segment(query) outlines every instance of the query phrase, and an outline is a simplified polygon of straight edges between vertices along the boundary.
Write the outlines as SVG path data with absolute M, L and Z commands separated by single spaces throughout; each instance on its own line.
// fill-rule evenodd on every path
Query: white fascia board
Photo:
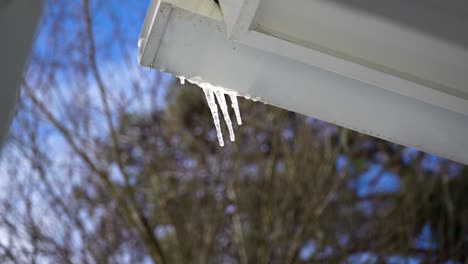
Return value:
M 194 78 L 203 80 L 217 86 L 225 87 L 236 91 L 241 95 L 251 97 L 272 105 L 313 117 L 373 136 L 442 156 L 468 165 L 468 116 L 463 103 L 441 107 L 433 102 L 388 89 L 384 89 L 371 81 L 363 80 L 322 67 L 314 62 L 314 52 L 301 59 L 300 52 L 280 40 L 263 39 L 265 45 L 271 40 L 276 42 L 276 47 L 262 48 L 229 39 L 225 22 L 216 19 L 217 15 L 205 16 L 170 3 L 161 2 L 150 25 L 159 34 L 142 35 L 142 45 L 140 49 L 140 64 L 189 79 Z M 148 43 L 155 43 L 151 50 L 144 50 Z M 247 36 L 254 38 L 273 37 L 262 35 Z M 278 54 L 278 49 L 290 51 L 285 54 Z M 328 61 L 333 65 L 335 61 Z

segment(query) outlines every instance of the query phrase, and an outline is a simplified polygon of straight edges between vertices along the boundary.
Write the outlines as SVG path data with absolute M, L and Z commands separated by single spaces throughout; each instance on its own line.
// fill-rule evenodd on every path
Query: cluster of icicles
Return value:
M 218 103 L 220 108 L 229 132 L 230 140 L 235 142 L 235 136 L 231 120 L 229 115 L 227 103 L 226 99 L 226 95 L 228 95 L 230 99 L 232 107 L 235 113 L 236 118 L 238 125 L 241 125 L 242 123 L 240 112 L 237 99 L 237 93 L 233 91 L 228 90 L 222 87 L 218 87 L 202 81 L 200 78 L 197 77 L 186 80 L 199 86 L 203 90 L 214 121 L 215 129 L 216 127 L 217 136 L 220 146 L 224 146 L 224 141 L 221 129 L 221 125 L 219 116 Z M 185 83 L 185 77 L 179 77 L 181 84 Z

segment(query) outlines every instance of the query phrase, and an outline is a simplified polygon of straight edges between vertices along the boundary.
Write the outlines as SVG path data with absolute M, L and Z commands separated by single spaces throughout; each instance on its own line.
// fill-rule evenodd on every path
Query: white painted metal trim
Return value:
M 342 59 L 311 49 L 280 39 L 252 30 L 242 33 L 232 37 L 241 43 L 252 47 L 261 49 L 302 62 L 309 65 L 314 66 L 352 78 L 387 90 L 393 92 L 447 109 L 461 114 L 468 115 L 468 100 L 446 93 L 385 73 Z

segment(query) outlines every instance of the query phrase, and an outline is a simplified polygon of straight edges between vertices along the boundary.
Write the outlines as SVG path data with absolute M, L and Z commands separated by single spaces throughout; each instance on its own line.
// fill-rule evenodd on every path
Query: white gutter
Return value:
M 370 135 L 439 155 L 468 165 L 468 105 L 465 79 L 468 75 L 468 67 L 454 58 L 452 69 L 442 69 L 444 57 L 439 55 L 421 59 L 415 55 L 414 59 L 390 60 L 396 53 L 385 56 L 353 50 L 353 40 L 347 45 L 335 45 L 339 49 L 356 53 L 344 54 L 309 45 L 307 40 L 314 40 L 313 35 L 303 35 L 301 40 L 258 25 L 258 21 L 281 30 L 282 25 L 271 25 L 269 18 L 265 18 L 268 7 L 263 10 L 258 9 L 264 4 L 283 3 L 278 0 L 267 1 L 249 0 L 238 1 L 230 0 L 221 0 L 222 12 L 212 0 L 159 1 L 153 0 L 149 10 L 141 36 L 139 59 L 143 66 L 157 69 L 190 79 L 194 78 L 236 91 L 241 95 L 259 99 L 264 102 L 352 129 Z M 407 29 L 397 27 L 390 23 L 380 23 L 381 30 L 393 30 L 397 36 L 411 36 L 398 41 L 409 41 L 408 47 L 399 45 L 397 41 L 385 48 L 400 50 L 405 53 L 414 54 L 410 43 L 424 43 L 428 36 L 407 34 Z M 427 50 L 438 49 L 452 57 L 456 55 L 462 59 L 468 54 L 465 50 L 435 39 L 427 45 Z M 423 79 L 432 71 L 432 65 L 423 69 L 416 67 L 426 59 L 433 63 L 440 63 L 441 69 L 436 78 Z M 312 25 L 308 23 L 304 29 L 287 31 L 292 35 L 303 33 Z M 297 4 L 308 5 L 319 1 L 293 0 Z M 292 17 L 283 17 L 277 19 L 287 25 Z M 356 17 L 349 15 L 355 19 L 375 19 L 364 15 Z M 379 62 L 380 67 L 367 62 L 371 59 Z M 359 54 L 360 58 L 354 59 L 350 55 Z M 292 3 L 283 8 L 295 8 Z M 336 33 L 341 30 L 340 25 L 336 25 Z M 458 76 L 466 70 L 466 76 Z M 397 73 L 394 69 L 407 71 Z M 362 35 L 363 39 L 373 36 Z M 370 47 L 379 50 L 380 46 Z M 435 85 L 434 80 L 442 82 Z M 459 73 L 453 78 L 453 72 Z

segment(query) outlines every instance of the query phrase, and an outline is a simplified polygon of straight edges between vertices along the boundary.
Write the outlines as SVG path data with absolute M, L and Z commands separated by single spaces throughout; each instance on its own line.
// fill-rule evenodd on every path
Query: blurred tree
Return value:
M 236 129 L 236 142 L 219 147 L 209 111 L 200 89 L 189 84 L 182 87 L 171 77 L 141 68 L 135 61 L 137 36 L 147 5 L 130 1 L 68 1 L 50 0 L 24 81 L 19 107 L 12 130 L 10 143 L 4 151 L 0 168 L 5 182 L 0 202 L 4 213 L 0 217 L 0 262 L 5 263 L 355 263 L 417 263 L 466 262 L 468 255 L 468 169 L 461 165 L 273 107 L 240 99 L 244 125 Z

